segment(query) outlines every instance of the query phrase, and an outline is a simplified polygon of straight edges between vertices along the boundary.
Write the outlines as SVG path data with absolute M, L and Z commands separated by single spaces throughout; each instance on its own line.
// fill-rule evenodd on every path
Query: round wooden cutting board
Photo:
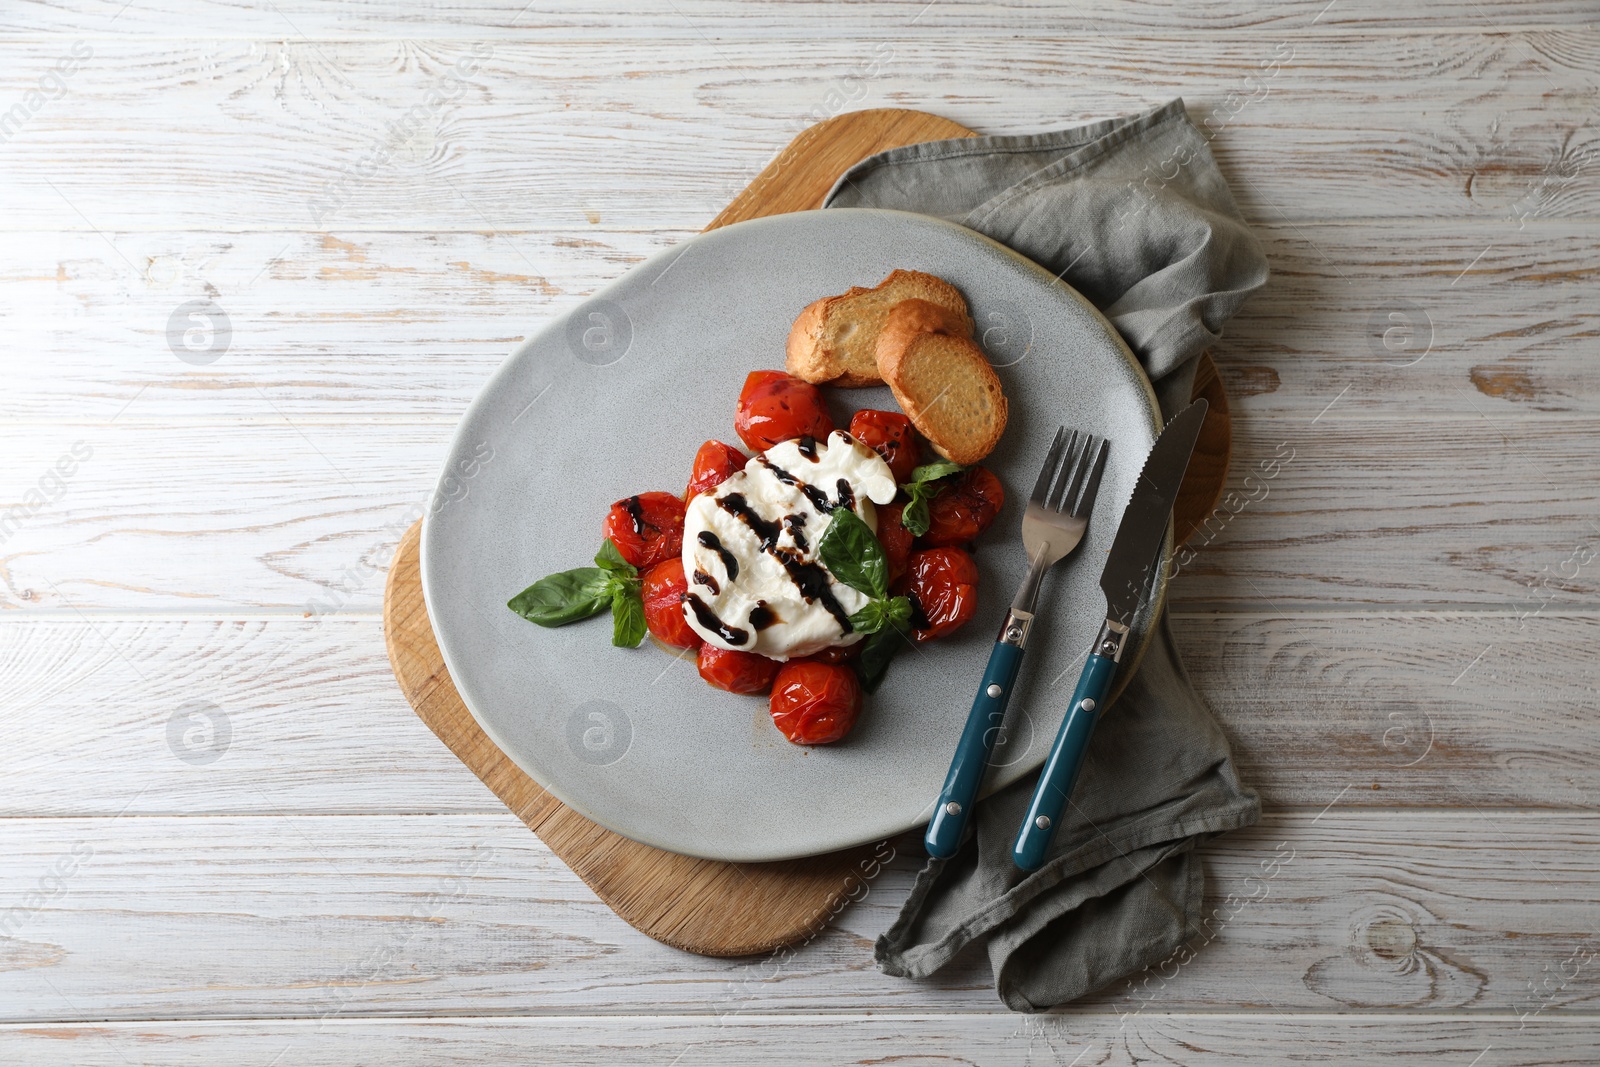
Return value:
M 728 863 L 686 857 L 634 842 L 585 819 L 545 792 L 486 737 L 458 695 L 434 639 L 420 587 L 420 522 L 402 538 L 387 579 L 383 622 L 389 655 L 399 686 L 418 715 L 443 742 L 621 918 L 656 940 L 691 952 L 714 956 L 736 956 L 768 951 L 817 932 L 879 870 L 879 850 L 869 846 L 825 855 L 770 863 Z M 909 110 L 879 109 L 836 116 L 804 130 L 706 229 L 758 217 L 816 208 L 841 173 L 868 155 L 904 145 L 976 134 L 938 116 Z M 1184 540 L 1216 505 L 1226 478 L 1230 433 L 1226 397 L 1210 357 L 1202 357 L 1194 395 L 1208 397 L 1212 406 L 1176 510 L 1177 537 Z

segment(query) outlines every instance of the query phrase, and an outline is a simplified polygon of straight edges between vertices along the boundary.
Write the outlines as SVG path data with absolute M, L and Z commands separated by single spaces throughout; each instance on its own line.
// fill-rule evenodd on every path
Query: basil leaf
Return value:
M 882 599 L 887 595 L 888 565 L 882 547 L 873 531 L 850 508 L 840 507 L 832 511 L 832 517 L 818 545 L 819 558 L 835 578 L 854 589 L 877 599 Z
M 597 568 L 580 568 L 553 574 L 541 579 L 508 601 L 508 607 L 521 616 L 541 626 L 556 627 L 590 617 L 605 609 L 611 596 L 605 572 Z
M 925 494 L 926 485 L 916 485 L 909 488 L 909 499 L 902 511 L 901 518 L 902 525 L 915 536 L 923 536 L 932 524 L 927 502 L 930 495 L 936 495 L 938 487 L 934 487 L 932 494 Z
M 940 493 L 945 487 L 940 480 L 967 469 L 961 465 L 946 461 L 942 461 L 917 467 L 912 471 L 912 481 L 901 486 L 909 498 L 901 514 L 902 525 L 916 536 L 925 535 L 931 523 L 928 502 Z
M 910 600 L 904 596 L 897 596 L 888 601 L 886 607 L 886 618 L 888 624 L 903 629 L 908 629 L 912 613 L 912 606 Z
M 903 645 L 909 642 L 910 638 L 904 629 L 891 625 L 879 630 L 865 639 L 856 667 L 863 689 L 869 693 L 876 690 L 885 676 L 890 662 Z
M 613 623 L 613 646 L 633 648 L 641 643 L 647 632 L 641 593 L 636 582 L 614 588 L 611 604 Z
M 963 465 L 948 461 L 939 461 L 934 463 L 919 466 L 912 471 L 912 485 L 922 484 L 940 479 L 967 469 Z
M 637 576 L 637 569 L 623 558 L 613 542 L 608 538 L 603 541 L 601 549 L 597 553 L 594 559 L 595 564 L 606 571 L 623 574 L 629 577 Z
M 853 632 L 871 635 L 882 629 L 889 620 L 887 612 L 889 602 L 873 599 L 860 610 L 848 617 Z

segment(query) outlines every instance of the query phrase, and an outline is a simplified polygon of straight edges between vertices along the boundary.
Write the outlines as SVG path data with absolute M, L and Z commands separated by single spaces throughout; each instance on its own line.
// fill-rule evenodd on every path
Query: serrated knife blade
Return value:
M 1159 564 L 1157 558 L 1173 508 L 1209 405 L 1203 398 L 1191 403 L 1170 420 L 1150 450 L 1119 524 L 1100 582 L 1107 601 L 1107 619 L 1129 627 L 1149 587 L 1150 570 Z

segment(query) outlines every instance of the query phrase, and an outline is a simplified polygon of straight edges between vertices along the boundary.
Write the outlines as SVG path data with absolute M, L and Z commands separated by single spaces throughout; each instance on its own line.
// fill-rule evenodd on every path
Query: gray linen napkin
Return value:
M 1072 803 L 1047 864 L 1029 875 L 1014 868 L 1009 851 L 1038 775 L 1028 776 L 980 803 L 962 850 L 949 860 L 929 860 L 897 920 L 875 945 L 878 966 L 890 975 L 926 978 L 974 941 L 985 937 L 999 996 L 1013 1010 L 1030 1012 L 1061 1004 L 1165 959 L 1200 931 L 1205 875 L 1193 847 L 1210 836 L 1257 821 L 1260 798 L 1238 780 L 1226 738 L 1189 681 L 1164 618 L 1137 673 L 1098 727 Z M 1038 135 L 983 137 L 918 144 L 877 154 L 843 174 L 823 206 L 893 208 L 943 217 L 985 234 L 1049 268 L 1086 296 L 1117 327 L 1148 372 L 1167 417 L 1187 402 L 1199 354 L 1220 337 L 1223 324 L 1269 276 L 1263 250 L 1246 227 L 1202 135 L 1178 99 L 1144 114 Z

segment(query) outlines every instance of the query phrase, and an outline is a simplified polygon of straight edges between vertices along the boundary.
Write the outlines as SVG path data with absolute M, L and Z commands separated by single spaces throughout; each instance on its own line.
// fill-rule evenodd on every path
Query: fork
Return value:
M 1108 443 L 1097 436 L 1061 427 L 1056 433 L 1028 503 L 1022 525 L 1022 538 L 1030 568 L 1011 606 L 989 660 L 924 838 L 928 855 L 945 859 L 956 853 L 1003 722 L 1011 691 L 1019 672 L 1043 575 L 1052 565 L 1073 551 L 1083 538 L 1098 490 Z

